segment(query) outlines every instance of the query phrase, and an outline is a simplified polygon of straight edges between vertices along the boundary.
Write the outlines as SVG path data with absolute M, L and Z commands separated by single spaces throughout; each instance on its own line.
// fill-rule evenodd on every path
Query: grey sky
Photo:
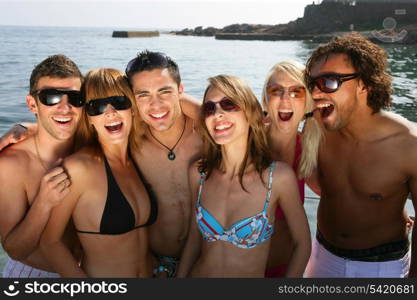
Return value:
M 313 2 L 313 0 L 242 0 L 199 0 L 189 1 L 163 0 L 151 1 L 147 0 L 115 1 L 86 0 L 82 1 L 58 0 L 51 1 L 39 0 L 0 0 L 0 25 L 62 26 L 82 26 L 124 28 L 192 28 L 200 25 L 205 27 L 210 26 L 221 27 L 235 23 L 268 24 L 275 24 L 284 23 L 302 17 L 305 5 Z

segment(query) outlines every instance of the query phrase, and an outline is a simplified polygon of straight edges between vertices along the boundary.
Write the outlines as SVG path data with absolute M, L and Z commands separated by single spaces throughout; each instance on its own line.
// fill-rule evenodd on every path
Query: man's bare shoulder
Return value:
M 391 137 L 395 139 L 399 139 L 398 142 L 402 141 L 406 143 L 417 144 L 417 126 L 416 124 L 397 114 L 390 112 L 385 112 L 382 116 L 389 122 L 391 127 L 394 129 Z
M 0 173 L 8 175 L 19 174 L 19 170 L 27 170 L 29 164 L 32 156 L 32 152 L 29 147 L 32 142 L 32 138 L 21 142 L 17 144 L 12 145 L 0 152 Z M 21 172 L 19 176 L 23 175 Z

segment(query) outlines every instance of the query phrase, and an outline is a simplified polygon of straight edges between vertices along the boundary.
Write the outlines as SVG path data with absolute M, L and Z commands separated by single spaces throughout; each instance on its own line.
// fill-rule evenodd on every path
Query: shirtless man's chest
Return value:
M 165 256 L 179 257 L 187 236 L 191 209 L 190 195 L 188 179 L 188 171 L 189 165 L 200 157 L 201 149 L 201 140 L 197 133 L 194 131 L 188 135 L 183 137 L 183 139 L 174 150 L 176 158 L 173 160 L 168 159 L 168 150 L 148 140 L 144 140 L 141 151 L 136 157 L 138 163 L 142 173 L 154 194 L 158 205 L 158 214 L 156 222 L 150 228 L 149 239 L 151 248 L 154 253 Z
M 409 192 L 406 141 L 402 136 L 394 136 L 374 141 L 353 143 L 336 134 L 328 135 L 319 155 L 319 179 L 322 190 L 322 194 L 318 212 L 318 226 L 320 230 L 331 242 L 344 248 L 364 248 L 374 246 L 379 243 L 404 238 L 406 217 L 404 211 L 404 205 Z

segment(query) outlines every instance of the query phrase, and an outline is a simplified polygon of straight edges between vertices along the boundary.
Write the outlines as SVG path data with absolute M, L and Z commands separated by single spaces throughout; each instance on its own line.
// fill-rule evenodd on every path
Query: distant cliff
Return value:
M 193 29 L 186 29 L 174 33 L 180 35 L 215 36 L 219 39 L 258 39 L 262 40 L 315 39 L 326 39 L 326 37 L 331 36 L 338 32 L 357 31 L 364 32 L 372 38 L 371 31 L 377 31 L 384 35 L 391 36 L 395 36 L 403 30 L 407 30 L 407 35 L 402 39 L 396 42 L 412 44 L 417 43 L 417 0 L 399 0 L 395 1 L 379 0 L 358 0 L 354 1 L 346 0 L 326 0 L 319 4 L 315 4 L 307 5 L 304 10 L 304 16 L 286 24 L 271 25 L 251 24 L 233 24 L 220 29 L 212 27 L 204 28 L 200 26 Z M 377 40 L 383 42 L 382 38 Z

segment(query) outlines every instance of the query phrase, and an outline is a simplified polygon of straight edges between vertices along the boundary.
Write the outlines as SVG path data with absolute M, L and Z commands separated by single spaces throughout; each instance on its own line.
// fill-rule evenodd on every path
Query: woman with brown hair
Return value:
M 54 268 L 63 277 L 151 277 L 151 270 L 148 252 L 148 244 L 146 227 L 156 220 L 156 205 L 148 196 L 139 170 L 130 155 L 130 151 L 136 151 L 140 143 L 139 139 L 141 135 L 138 131 L 137 122 L 133 122 L 133 116 L 139 117 L 133 94 L 125 77 L 120 71 L 112 69 L 94 69 L 87 74 L 84 87 L 86 104 L 80 131 L 85 147 L 65 159 L 64 166 L 67 170 L 71 181 L 71 190 L 62 203 L 54 209 L 42 237 L 41 246 Z M 61 239 L 68 224 L 73 222 L 83 249 L 83 257 L 80 265 L 61 241 Z
M 209 79 L 209 85 L 205 93 L 201 110 L 200 127 L 203 138 L 203 159 L 190 167 L 189 178 L 195 216 L 191 220 L 189 235 L 182 256 L 177 277 L 264 277 L 270 244 L 270 238 L 274 230 L 274 217 L 277 204 L 281 206 L 287 219 L 295 244 L 294 253 L 290 262 L 287 275 L 293 277 L 302 277 L 310 252 L 310 235 L 307 220 L 299 199 L 295 175 L 289 166 L 280 162 L 273 162 L 268 147 L 261 106 L 247 84 L 239 78 L 226 75 L 219 75 Z

